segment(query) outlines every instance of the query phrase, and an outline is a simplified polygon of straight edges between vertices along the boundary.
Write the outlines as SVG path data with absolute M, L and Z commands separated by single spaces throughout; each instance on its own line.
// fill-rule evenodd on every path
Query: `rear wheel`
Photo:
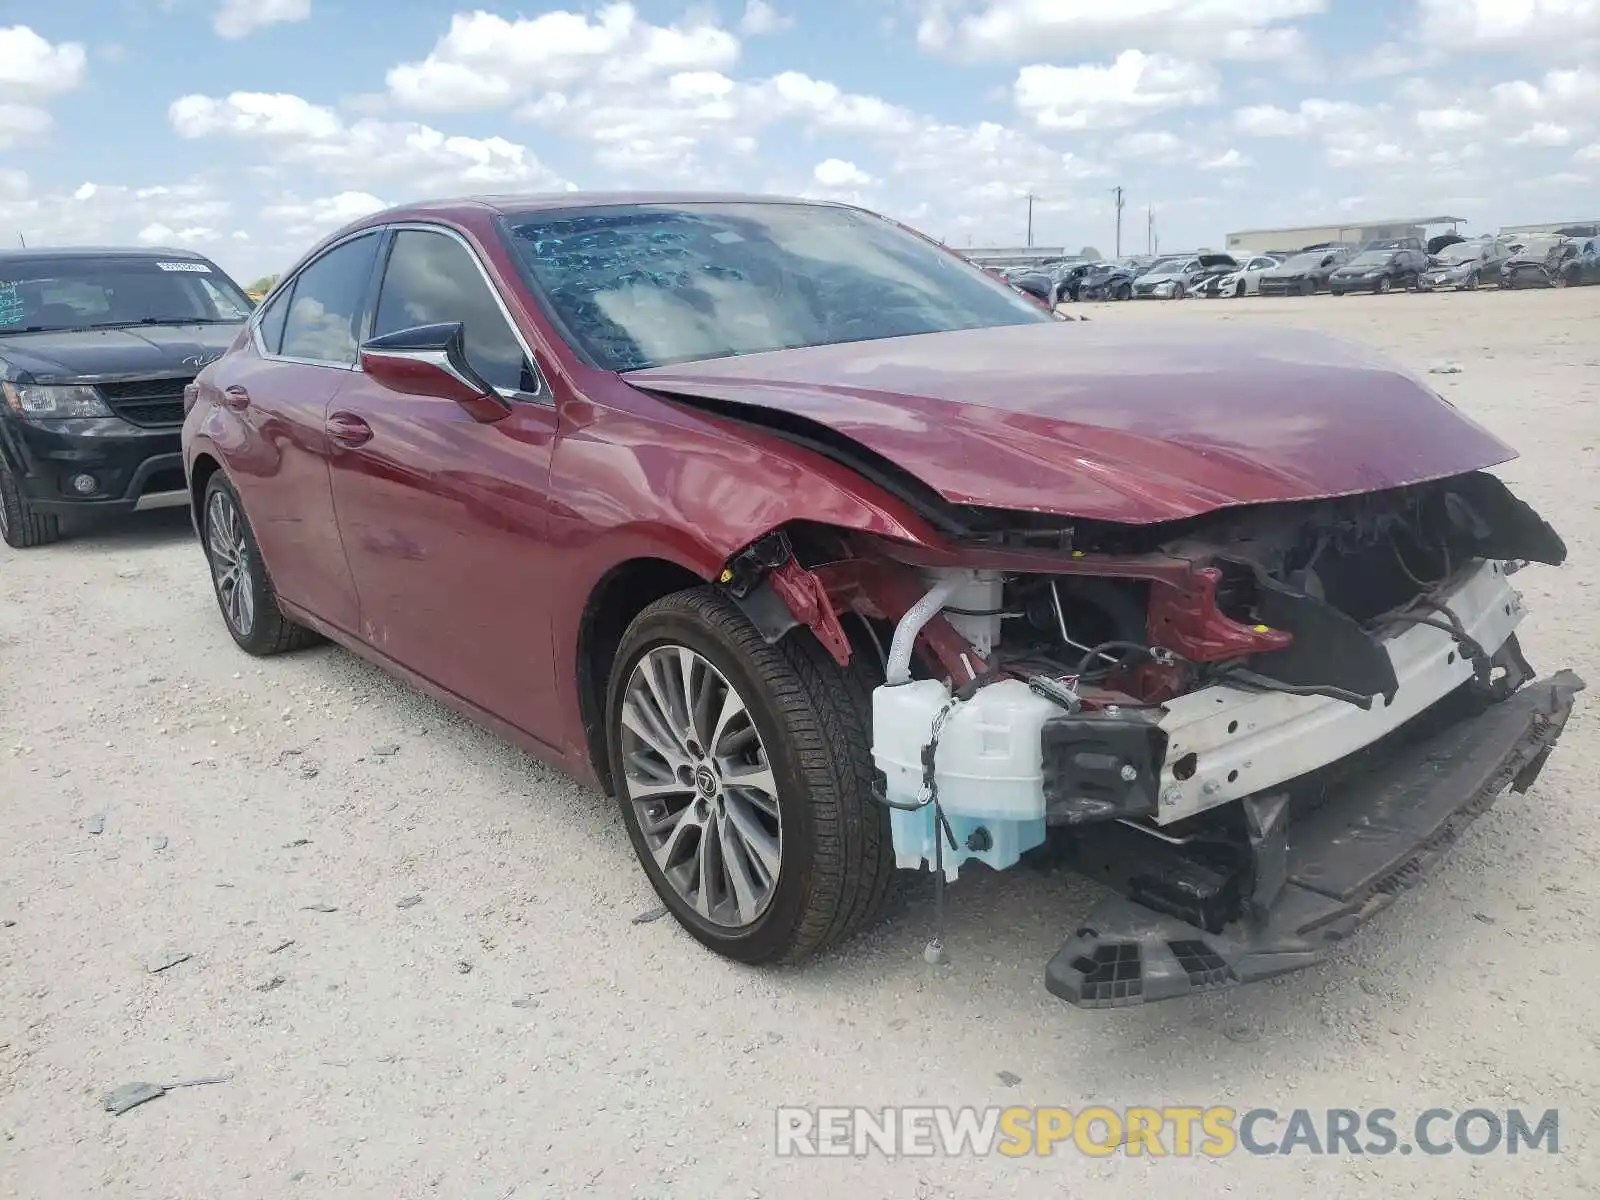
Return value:
M 0 539 L 12 548 L 21 549 L 31 548 L 55 542 L 61 537 L 59 517 L 53 514 L 34 513 L 22 495 L 17 479 L 4 464 L 0 462 Z
M 842 670 L 804 630 L 771 646 L 741 612 L 710 587 L 668 596 L 645 609 L 625 633 L 610 680 L 607 729 L 614 790 L 638 858 L 662 902 L 693 937 L 720 954 L 750 964 L 802 959 L 861 928 L 880 913 L 892 878 L 887 812 L 870 799 L 870 681 L 858 661 Z
M 240 647 L 252 655 L 266 656 L 311 645 L 320 640 L 315 633 L 283 617 L 251 527 L 235 490 L 220 470 L 208 481 L 202 513 L 202 542 L 210 567 L 219 607 L 231 636 Z

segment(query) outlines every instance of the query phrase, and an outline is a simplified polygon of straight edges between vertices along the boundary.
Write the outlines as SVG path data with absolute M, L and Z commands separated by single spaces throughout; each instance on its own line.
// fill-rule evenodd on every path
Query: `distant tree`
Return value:
M 273 287 L 279 278 L 279 274 L 269 274 L 258 279 L 247 287 L 246 291 L 251 294 L 257 296 L 263 295 Z
M 1099 251 L 1094 246 L 1085 246 L 1080 253 L 1080 257 L 1087 261 L 1100 261 L 1102 257 Z

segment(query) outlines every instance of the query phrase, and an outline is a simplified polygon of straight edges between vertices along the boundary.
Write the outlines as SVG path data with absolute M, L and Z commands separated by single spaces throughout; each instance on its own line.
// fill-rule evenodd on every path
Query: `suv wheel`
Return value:
M 607 710 L 608 745 L 614 789 L 635 851 L 660 899 L 694 938 L 721 955 L 752 964 L 802 959 L 859 929 L 880 913 L 892 878 L 887 810 L 871 801 L 870 682 L 856 660 L 843 671 L 804 630 L 771 646 L 741 612 L 710 587 L 668 596 L 644 609 L 624 635 L 610 680 Z
M 61 537 L 59 517 L 53 514 L 42 514 L 33 512 L 22 495 L 17 480 L 4 465 L 0 463 L 0 537 L 8 546 L 18 549 L 31 548 L 55 542 Z
M 210 567 L 219 607 L 231 636 L 240 647 L 252 655 L 265 656 L 314 644 L 319 636 L 283 617 L 251 527 L 235 490 L 219 470 L 208 481 L 202 512 L 202 542 Z
M 1121 301 L 1131 301 L 1133 293 L 1131 284 L 1125 282 L 1116 289 L 1114 296 L 1115 299 Z
M 1385 275 L 1380 277 L 1374 286 L 1374 292 L 1377 294 L 1387 294 L 1391 289 L 1391 281 L 1389 276 Z

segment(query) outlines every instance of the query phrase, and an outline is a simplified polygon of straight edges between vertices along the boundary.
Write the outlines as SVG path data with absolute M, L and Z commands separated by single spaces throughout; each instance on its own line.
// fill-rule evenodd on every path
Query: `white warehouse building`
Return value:
M 1323 224 L 1298 227 L 1238 231 L 1226 234 L 1226 250 L 1232 254 L 1296 250 L 1302 247 L 1332 242 L 1359 243 L 1379 239 L 1414 237 L 1427 240 L 1430 227 L 1448 225 L 1453 233 L 1466 218 L 1447 216 L 1422 216 L 1381 220 Z

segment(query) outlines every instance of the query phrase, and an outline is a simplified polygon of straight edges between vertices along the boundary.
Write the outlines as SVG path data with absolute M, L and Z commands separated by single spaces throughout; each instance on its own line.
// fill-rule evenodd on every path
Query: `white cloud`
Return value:
M 1572 133 L 1566 127 L 1548 122 L 1539 122 L 1511 138 L 1511 145 L 1531 145 L 1553 147 L 1565 146 L 1572 141 Z
M 1293 137 L 1302 136 L 1316 129 L 1330 127 L 1359 118 L 1365 112 L 1360 106 L 1347 102 L 1310 98 L 1300 102 L 1293 112 L 1273 105 L 1246 106 L 1233 112 L 1233 125 L 1238 132 L 1254 137 Z
M 159 222 L 152 222 L 139 230 L 135 238 L 140 244 L 150 246 L 180 246 L 189 247 L 222 240 L 225 235 L 216 230 L 203 226 L 193 226 L 177 230 Z
M 738 26 L 739 32 L 746 37 L 766 36 L 783 31 L 794 24 L 793 18 L 782 14 L 765 0 L 748 0 Z
M 312 237 L 319 237 L 360 218 L 390 207 L 386 202 L 366 192 L 346 191 L 329 196 L 309 199 L 289 196 L 261 209 L 261 218 L 286 234 L 309 241 Z
M 1134 123 L 1146 115 L 1178 107 L 1210 104 L 1218 98 L 1219 84 L 1215 72 L 1205 65 L 1160 54 L 1147 55 L 1137 50 L 1126 50 L 1111 63 L 1061 67 L 1043 64 L 1026 66 L 1020 69 L 1013 88 L 1017 108 L 1042 128 L 1079 130 L 1114 127 Z
M 835 158 L 829 158 L 817 164 L 813 170 L 813 177 L 816 182 L 828 188 L 845 188 L 870 186 L 874 181 L 871 176 L 851 162 Z
M 1252 160 L 1242 154 L 1237 149 L 1231 148 L 1221 154 L 1203 161 L 1199 165 L 1201 170 L 1238 170 L 1252 166 Z
M 1573 160 L 1580 163 L 1600 163 L 1600 142 L 1595 142 L 1585 146 L 1574 152 Z
M 1419 0 L 1420 34 L 1428 42 L 1447 49 L 1471 51 L 1519 51 L 1588 58 L 1600 41 L 1600 0 Z
M 224 99 L 189 94 L 172 103 L 168 114 L 175 129 L 184 137 L 228 136 L 265 141 L 280 163 L 305 166 L 330 177 L 358 184 L 397 182 L 411 195 L 436 190 L 454 192 L 519 187 L 528 190 L 560 189 L 568 186 L 523 146 L 500 137 L 474 138 L 449 135 L 419 123 L 363 119 L 347 125 L 332 111 L 291 94 L 234 93 Z
M 1125 136 L 1113 145 L 1112 151 L 1116 156 L 1124 158 L 1170 158 L 1181 153 L 1185 144 L 1172 133 L 1165 131 L 1138 131 Z
M 1427 135 L 1434 136 L 1472 132 L 1481 128 L 1488 120 L 1483 113 L 1464 107 L 1451 106 L 1442 108 L 1421 110 L 1416 113 L 1415 120 L 1420 131 Z
M 930 4 L 917 32 L 923 48 L 994 60 L 1016 60 L 1044 55 L 1073 55 L 1138 46 L 1165 50 L 1191 57 L 1275 58 L 1299 52 L 1302 41 L 1285 22 L 1323 12 L 1326 0 L 1125 0 L 1117 4 L 1097 4 L 1082 0 L 988 0 L 980 6 L 952 0 Z
M 508 19 L 483 11 L 453 15 L 449 29 L 422 61 L 399 64 L 386 74 L 391 98 L 414 108 L 438 111 L 481 109 L 502 106 L 536 93 L 562 90 L 575 85 L 623 87 L 679 72 L 721 70 L 737 60 L 740 42 L 733 34 L 701 17 L 680 25 L 656 26 L 644 20 L 630 3 L 615 3 L 600 9 L 593 19 L 584 14 L 557 10 L 531 18 Z
M 76 88 L 82 83 L 85 74 L 86 56 L 83 46 L 75 42 L 50 43 L 26 25 L 0 27 L 0 151 L 44 140 L 53 127 L 53 119 L 41 102 Z
M 36 106 L 0 103 L 0 150 L 5 150 L 21 144 L 42 140 L 53 126 L 51 115 L 45 110 Z
M 213 27 L 218 36 L 232 40 L 240 39 L 273 24 L 301 22 L 311 16 L 311 0 L 222 0 L 214 16 Z
M 0 100 L 33 101 L 64 93 L 78 87 L 84 78 L 86 59 L 85 47 L 75 42 L 51 43 L 24 25 L 0 27 Z
M 0 168 L 0 200 L 13 199 L 19 199 L 27 195 L 30 189 L 30 181 L 28 175 L 23 171 L 6 168 Z
M 224 99 L 192 94 L 182 96 L 169 105 L 169 120 L 181 137 L 194 138 L 217 134 L 288 139 L 321 139 L 336 136 L 343 124 L 334 110 L 310 103 L 296 94 L 235 92 Z

